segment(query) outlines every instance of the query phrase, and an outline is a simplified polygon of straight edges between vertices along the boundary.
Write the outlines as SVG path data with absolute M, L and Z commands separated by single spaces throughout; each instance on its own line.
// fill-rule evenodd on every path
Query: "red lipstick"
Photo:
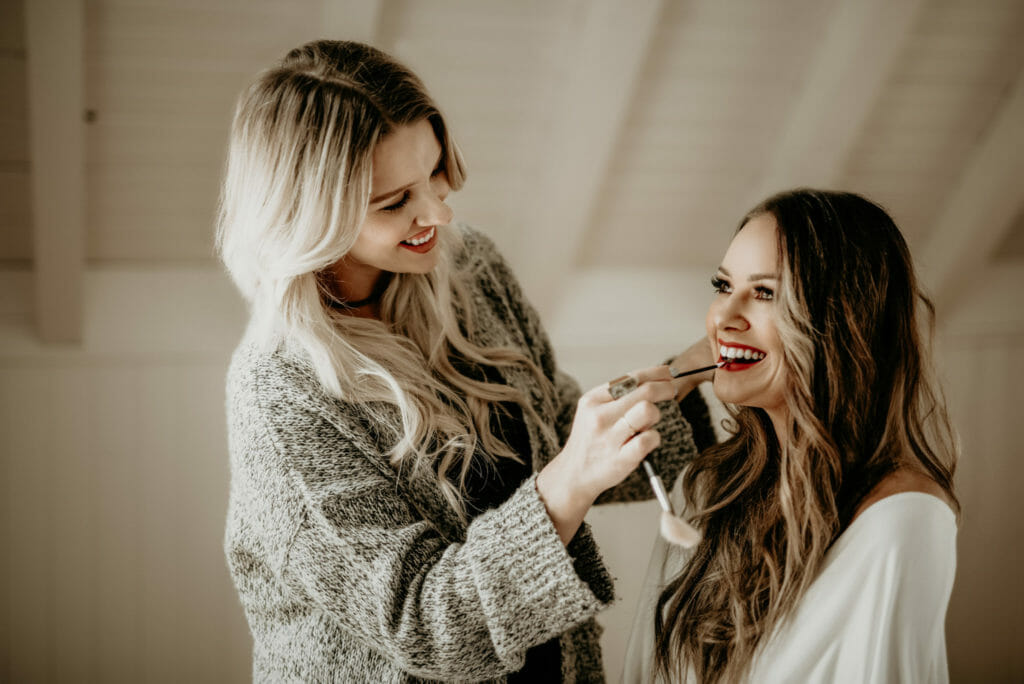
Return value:
M 438 238 L 438 230 L 436 226 L 426 229 L 406 240 L 421 239 L 433 231 L 433 234 L 428 241 L 417 245 L 410 244 L 406 241 L 399 243 L 401 247 L 417 253 L 425 253 L 429 251 L 436 245 Z
M 724 370 L 731 372 L 737 372 L 747 370 L 756 365 L 766 356 L 766 353 L 755 347 L 738 343 L 726 342 L 722 340 L 718 340 L 719 346 L 740 350 L 748 350 L 761 358 L 729 357 L 720 354 L 719 361 L 725 362 Z

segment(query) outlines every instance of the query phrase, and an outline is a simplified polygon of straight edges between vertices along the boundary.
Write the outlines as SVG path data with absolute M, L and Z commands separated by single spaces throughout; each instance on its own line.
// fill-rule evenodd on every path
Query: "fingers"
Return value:
M 648 430 L 638 434 L 623 445 L 621 452 L 623 456 L 635 464 L 637 464 L 651 452 L 661 444 L 661 438 L 659 432 L 655 430 Z
M 671 361 L 670 366 L 681 371 L 709 366 L 715 363 L 718 357 L 717 345 L 713 345 L 709 338 L 705 337 L 698 340 L 677 356 Z M 714 377 L 714 370 L 699 374 L 691 375 L 674 380 L 678 399 L 682 397 L 703 382 L 711 382 Z
M 666 375 L 662 378 L 646 380 L 631 392 L 611 402 L 612 406 L 618 406 L 620 411 L 624 413 L 634 405 L 643 401 L 654 403 L 671 399 L 675 394 L 676 389 L 668 369 L 664 367 Z
M 611 380 L 607 385 L 594 388 L 595 398 L 604 401 L 616 401 L 635 394 L 652 383 L 656 384 L 671 383 L 672 379 L 668 366 L 663 365 L 634 371 L 628 374 Z M 655 391 L 655 395 L 662 398 L 652 399 L 657 402 L 671 397 L 660 397 L 663 392 Z M 650 395 L 640 397 L 650 400 Z
M 617 433 L 617 440 L 620 444 L 624 444 L 639 434 L 646 432 L 660 421 L 660 409 L 649 401 L 641 401 L 636 403 L 626 411 L 622 415 L 613 426 Z

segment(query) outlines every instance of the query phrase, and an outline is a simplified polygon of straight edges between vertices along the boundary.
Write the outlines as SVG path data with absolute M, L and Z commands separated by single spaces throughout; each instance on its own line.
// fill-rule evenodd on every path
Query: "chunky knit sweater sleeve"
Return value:
M 559 636 L 563 681 L 604 681 L 594 616 L 614 599 L 612 582 L 585 523 L 567 548 L 562 545 L 530 477 L 503 503 L 463 524 L 453 514 L 434 483 L 434 474 L 393 467 L 385 456 L 399 422 L 381 421 L 382 412 L 327 396 L 304 354 L 285 342 L 271 348 L 249 334 L 236 349 L 227 379 L 231 488 L 225 539 L 228 563 L 253 635 L 255 681 L 338 681 L 501 680 L 522 666 L 527 648 Z M 570 431 L 580 390 L 573 380 L 558 370 L 553 351 L 538 318 L 492 243 L 479 233 L 463 227 L 463 248 L 456 265 L 468 284 L 476 312 L 466 331 L 479 344 L 514 348 L 529 356 L 555 386 L 553 398 L 523 369 L 508 371 L 505 378 L 532 402 L 537 416 L 526 420 L 534 469 L 539 471 L 560 449 Z M 674 407 L 664 407 L 661 450 L 652 456 L 667 481 L 694 450 L 689 426 Z M 606 495 L 606 500 L 630 500 L 651 496 L 645 479 L 635 475 Z
M 310 651 L 341 648 L 347 641 L 359 645 L 360 663 L 351 672 L 368 677 L 366 653 L 374 653 L 406 673 L 424 678 L 477 680 L 497 677 L 522 666 L 524 650 L 586 621 L 613 599 L 611 582 L 588 538 L 575 541 L 580 549 L 564 548 L 537 494 L 532 476 L 502 505 L 475 518 L 460 539 L 452 539 L 420 509 L 430 509 L 431 497 L 415 479 L 395 476 L 359 408 L 326 398 L 306 369 L 279 354 L 266 355 L 251 347 L 237 353 L 231 377 L 232 501 L 229 516 L 229 558 L 259 648 L 274 652 L 277 662 L 257 663 L 257 678 L 320 677 L 304 667 L 330 659 Z M 339 675 L 337 661 L 329 678 Z

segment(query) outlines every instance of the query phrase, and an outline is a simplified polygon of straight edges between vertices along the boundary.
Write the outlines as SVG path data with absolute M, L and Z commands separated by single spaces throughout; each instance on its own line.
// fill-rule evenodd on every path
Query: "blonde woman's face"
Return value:
M 371 200 L 366 218 L 354 245 L 337 269 L 343 288 L 357 290 L 356 297 L 365 296 L 364 289 L 371 289 L 382 272 L 405 273 L 428 273 L 438 264 L 438 229 L 452 221 L 453 211 L 444 203 L 450 189 L 443 165 L 442 150 L 430 122 L 425 119 L 396 129 L 377 144 L 373 157 Z
M 734 237 L 713 280 L 716 292 L 705 320 L 709 341 L 719 360 L 732 360 L 716 372 L 714 379 L 714 392 L 724 402 L 765 409 L 773 419 L 784 416 L 786 376 L 781 343 L 777 327 L 777 308 L 775 296 L 781 281 L 776 220 L 771 214 L 763 214 L 749 221 Z

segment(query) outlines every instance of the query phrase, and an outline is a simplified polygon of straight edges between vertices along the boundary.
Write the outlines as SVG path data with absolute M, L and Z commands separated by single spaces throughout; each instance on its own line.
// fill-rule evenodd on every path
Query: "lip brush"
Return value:
M 701 373 L 720 368 L 728 364 L 729 360 L 723 360 L 712 365 L 685 371 L 679 371 L 674 368 L 670 367 L 670 372 L 673 379 Z

